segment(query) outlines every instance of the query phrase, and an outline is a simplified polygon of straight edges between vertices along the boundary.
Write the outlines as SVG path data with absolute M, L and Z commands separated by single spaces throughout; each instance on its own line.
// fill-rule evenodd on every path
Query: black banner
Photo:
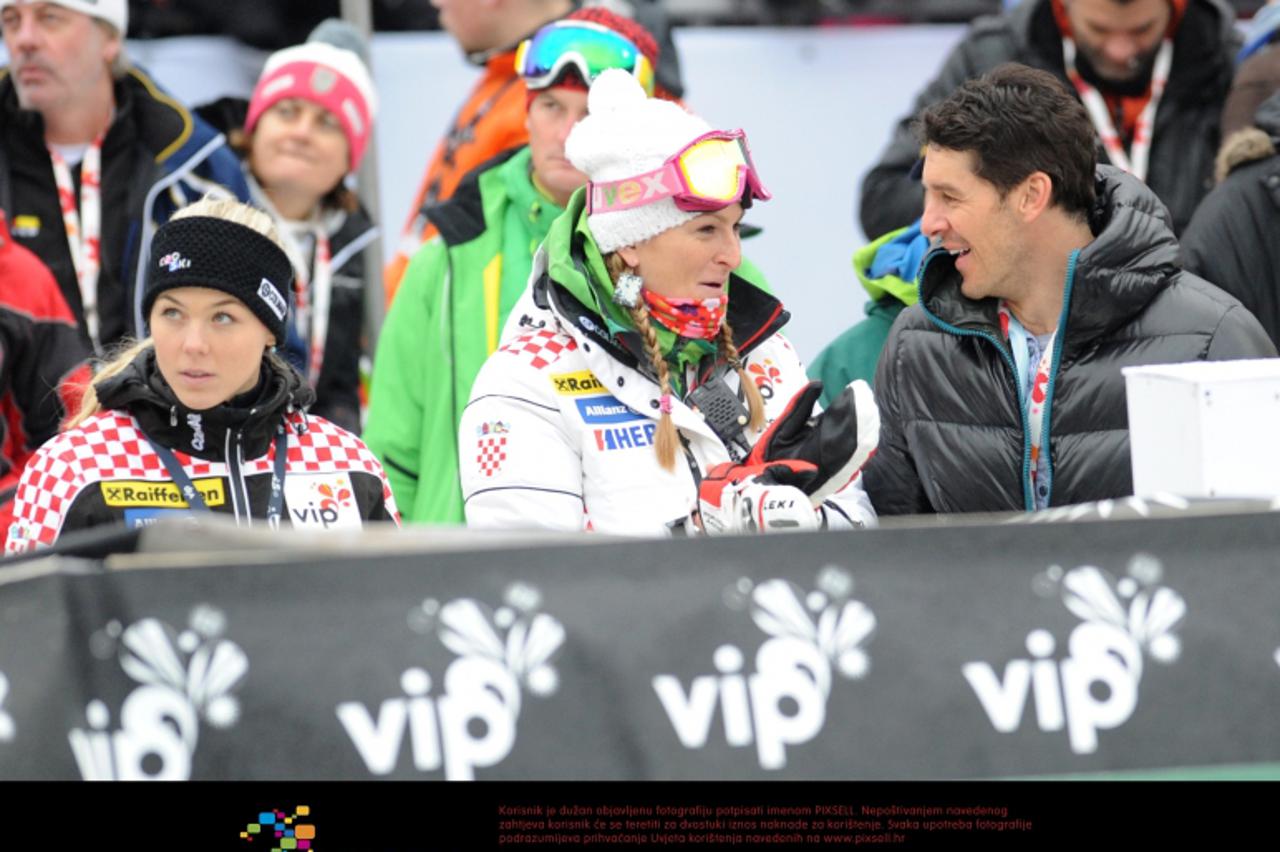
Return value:
M 1280 760 L 1280 580 L 1276 513 L 1050 524 L 993 524 L 898 528 L 856 533 L 646 542 L 594 538 L 572 544 L 463 542 L 488 549 L 393 551 L 347 537 L 327 551 L 135 556 L 102 561 L 62 556 L 0 568 L 0 778 L 637 780 L 998 778 L 1197 770 L 1201 776 L 1271 776 Z

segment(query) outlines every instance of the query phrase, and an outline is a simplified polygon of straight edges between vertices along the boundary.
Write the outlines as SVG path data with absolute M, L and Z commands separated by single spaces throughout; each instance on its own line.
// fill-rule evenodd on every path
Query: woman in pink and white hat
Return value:
M 376 227 L 349 187 L 349 179 L 358 169 L 370 141 L 377 102 L 361 36 L 347 24 L 332 18 L 318 26 L 307 42 L 271 54 L 247 104 L 225 99 L 201 111 L 202 115 L 227 131 L 232 147 L 240 153 L 254 202 L 271 214 L 283 238 L 295 272 L 293 320 L 281 352 L 306 377 L 318 396 L 312 411 L 354 432 L 360 429 L 359 365 L 363 316 L 363 249 L 377 237 Z

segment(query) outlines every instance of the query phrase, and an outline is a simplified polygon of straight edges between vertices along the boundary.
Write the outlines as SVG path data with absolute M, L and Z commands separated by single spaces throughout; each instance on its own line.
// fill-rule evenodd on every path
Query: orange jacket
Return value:
M 488 60 L 485 71 L 454 118 L 452 125 L 436 149 L 419 189 L 395 254 L 384 270 L 384 282 L 388 304 L 394 296 L 409 260 L 421 244 L 432 237 L 435 231 L 422 213 L 423 207 L 451 197 L 462 177 L 477 166 L 501 152 L 527 143 L 526 114 L 526 87 L 514 67 L 514 49 L 494 56 Z

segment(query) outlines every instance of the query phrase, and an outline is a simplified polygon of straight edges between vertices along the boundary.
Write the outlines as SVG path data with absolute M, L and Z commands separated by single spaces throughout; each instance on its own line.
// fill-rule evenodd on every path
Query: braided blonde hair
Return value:
M 748 406 L 751 427 L 758 430 L 763 429 L 765 424 L 764 402 L 759 390 L 747 374 L 732 336 L 732 330 L 726 320 L 722 325 L 717 340 L 718 353 L 737 372 Z M 629 315 L 644 344 L 645 350 L 658 381 L 660 390 L 664 397 L 671 396 L 670 368 L 663 354 L 646 305 L 642 300 L 636 306 L 628 308 Z M 667 470 L 674 470 L 679 438 L 669 411 L 663 406 L 655 438 L 655 451 L 661 466 Z M 616 283 L 618 276 L 629 268 L 617 252 L 605 256 L 606 267 L 612 280 Z
M 722 323 L 717 340 L 719 353 L 735 371 L 739 377 L 741 386 L 748 405 L 750 419 L 749 424 L 753 429 L 762 430 L 766 423 L 763 398 L 757 386 L 751 379 L 745 369 L 736 346 L 733 342 L 733 332 L 726 318 Z

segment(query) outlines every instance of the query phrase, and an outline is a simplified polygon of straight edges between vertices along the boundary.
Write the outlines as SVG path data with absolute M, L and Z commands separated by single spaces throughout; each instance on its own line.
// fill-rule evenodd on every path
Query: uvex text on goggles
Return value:
M 546 26 L 518 46 L 515 58 L 515 69 L 525 80 L 526 86 L 532 90 L 546 88 L 554 83 L 566 67 L 574 66 L 587 86 L 604 70 L 618 68 L 632 74 L 651 97 L 654 90 L 654 68 L 650 61 L 632 41 L 608 28 L 593 22 L 572 20 L 556 22 Z
M 768 200 L 771 196 L 761 182 L 751 157 L 743 130 L 725 131 L 715 130 L 698 137 L 653 171 L 621 180 L 589 183 L 588 213 L 602 213 L 629 210 L 670 197 L 680 210 L 695 212 L 715 211 L 741 200 L 747 191 L 753 199 Z

